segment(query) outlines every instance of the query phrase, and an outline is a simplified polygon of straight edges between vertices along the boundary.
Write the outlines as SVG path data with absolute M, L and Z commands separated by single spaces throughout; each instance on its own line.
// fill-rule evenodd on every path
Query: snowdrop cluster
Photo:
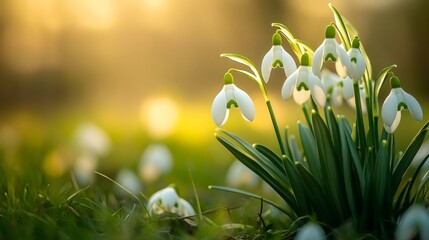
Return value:
M 343 44 L 339 44 L 336 39 L 336 28 L 332 25 L 327 25 L 325 32 L 325 38 L 314 54 L 306 51 L 299 55 L 300 64 L 297 68 L 294 58 L 282 47 L 282 36 L 277 31 L 272 38 L 272 46 L 263 58 L 260 71 L 254 69 L 255 75 L 249 73 L 245 74 L 257 81 L 265 95 L 265 86 L 269 81 L 272 69 L 277 68 L 282 68 L 286 77 L 281 90 L 281 97 L 286 100 L 292 97 L 298 105 L 303 105 L 311 98 L 317 106 L 323 108 L 327 104 L 337 106 L 341 105 L 344 99 L 352 108 L 356 109 L 356 101 L 355 94 L 359 92 L 359 100 L 360 110 L 364 115 L 367 111 L 367 84 L 374 84 L 362 81 L 368 64 L 360 48 L 360 40 L 356 35 L 351 41 L 351 45 L 347 51 Z M 255 115 L 254 103 L 249 95 L 235 85 L 232 73 L 235 69 L 231 69 L 224 75 L 224 86 L 214 99 L 212 106 L 212 117 L 217 126 L 222 126 L 226 123 L 231 107 L 239 108 L 244 119 L 251 122 Z M 394 85 L 382 108 L 382 118 L 385 129 L 389 133 L 393 133 L 399 124 L 401 117 L 401 110 L 408 109 L 413 117 L 420 121 L 423 117 L 421 108 L 416 99 L 401 89 L 398 84 Z M 336 73 L 330 72 L 326 66 L 329 61 L 334 62 Z M 268 96 L 264 97 L 268 103 Z M 237 72 L 244 73 L 239 69 Z

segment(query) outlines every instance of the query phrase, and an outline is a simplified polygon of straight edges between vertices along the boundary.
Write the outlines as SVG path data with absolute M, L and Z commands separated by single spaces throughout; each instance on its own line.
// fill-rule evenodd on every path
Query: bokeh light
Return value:
M 173 133 L 177 125 L 179 114 L 178 107 L 174 101 L 167 97 L 156 97 L 143 101 L 141 108 L 141 119 L 146 131 L 152 136 L 156 138 L 163 138 L 168 136 Z

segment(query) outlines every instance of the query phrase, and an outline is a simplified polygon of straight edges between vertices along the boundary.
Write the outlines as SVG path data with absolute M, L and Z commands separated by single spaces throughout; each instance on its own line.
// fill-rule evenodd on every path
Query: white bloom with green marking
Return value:
M 350 65 L 348 69 L 347 67 L 347 74 L 351 79 L 360 80 L 363 76 L 365 72 L 366 67 L 366 63 L 363 55 L 359 48 L 360 46 L 359 38 L 356 36 L 353 40 L 352 44 L 352 48 L 349 49 L 347 53 L 350 59 Z
M 176 191 L 173 187 L 167 187 L 161 190 L 160 190 L 155 193 L 149 198 L 147 208 L 150 215 L 159 215 L 165 213 L 165 212 L 177 214 L 178 215 L 184 217 L 196 215 L 195 210 L 189 202 L 182 198 L 180 198 Z
M 249 95 L 247 93 L 235 86 L 233 78 L 230 73 L 226 73 L 224 77 L 225 84 L 221 91 L 217 95 L 214 100 L 212 106 L 212 117 L 217 126 L 223 126 L 228 118 L 230 108 L 233 107 L 239 108 L 244 119 L 248 121 L 253 121 L 255 113 L 255 110 L 253 102 Z
M 266 83 L 269 81 L 270 74 L 272 69 L 279 67 L 283 69 L 287 78 L 289 76 L 297 69 L 296 64 L 291 55 L 285 51 L 283 47 L 281 46 L 282 42 L 281 36 L 279 33 L 275 33 L 272 39 L 273 45 L 269 51 L 265 55 L 262 62 L 261 70 L 263 78 Z
M 423 118 L 423 113 L 421 107 L 415 98 L 406 92 L 400 87 L 400 83 L 398 78 L 394 76 L 391 79 L 391 92 L 385 100 L 382 107 L 382 117 L 383 123 L 385 128 L 388 133 L 393 133 L 399 125 L 401 118 L 401 110 L 408 109 L 412 117 L 420 122 Z
M 350 59 L 346 52 L 337 42 L 335 38 L 335 28 L 330 25 L 326 27 L 325 35 L 325 39 L 321 45 L 317 48 L 314 54 L 312 66 L 313 73 L 318 76 L 320 76 L 320 72 L 322 68 L 324 62 L 331 61 L 338 62 L 339 66 L 337 67 L 341 70 L 337 73 L 342 76 L 341 72 L 346 72 L 349 67 L 350 63 Z
M 324 87 L 320 79 L 315 75 L 314 75 L 310 66 L 308 54 L 304 53 L 301 59 L 301 64 L 295 72 L 287 78 L 283 85 L 282 90 L 282 95 L 283 99 L 287 100 L 293 95 L 295 102 L 301 105 L 307 101 L 310 97 L 310 95 L 319 107 L 324 107 L 326 100 L 326 96 Z

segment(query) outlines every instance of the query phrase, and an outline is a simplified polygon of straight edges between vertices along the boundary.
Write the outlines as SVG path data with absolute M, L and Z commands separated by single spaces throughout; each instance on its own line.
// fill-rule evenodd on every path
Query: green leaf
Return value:
M 333 12 L 334 16 L 335 22 L 336 27 L 339 33 L 339 36 L 344 46 L 347 51 L 351 46 L 351 39 L 347 28 L 342 16 L 332 4 L 329 4 L 329 6 Z
M 335 224 L 339 220 L 332 213 L 332 201 L 328 200 L 325 193 L 320 185 L 320 181 L 316 180 L 312 174 L 300 163 L 296 163 L 296 169 L 298 170 L 301 180 L 303 188 L 303 191 L 308 199 L 312 206 L 318 214 L 318 218 L 327 221 L 331 224 Z
M 283 169 L 283 160 L 272 151 L 272 150 L 265 146 L 260 144 L 253 144 L 253 147 L 257 150 L 273 163 L 278 169 Z
M 322 177 L 323 175 L 321 167 L 320 158 L 317 149 L 317 145 L 313 135 L 309 129 L 303 124 L 299 121 L 298 126 L 299 132 L 302 146 L 306 157 L 307 157 L 307 162 L 309 169 L 311 173 L 318 181 L 322 181 Z
M 228 53 L 224 53 L 220 55 L 222 56 L 220 57 L 226 57 L 232 60 L 245 65 L 249 67 L 252 71 L 258 82 L 258 83 L 262 84 L 262 80 L 263 81 L 259 72 L 256 66 L 252 61 L 245 57 L 241 55 Z
M 363 172 L 363 167 L 360 159 L 355 145 L 351 136 L 350 127 L 350 126 L 347 121 L 344 117 L 341 117 L 339 123 L 340 129 L 343 130 L 339 133 L 342 133 L 342 142 L 346 142 L 352 161 L 352 165 L 354 168 L 356 172 L 360 189 L 360 192 L 363 193 L 365 185 L 364 184 L 365 182 Z
M 249 197 L 261 200 L 273 206 L 287 215 L 292 218 L 294 218 L 295 217 L 293 213 L 279 206 L 275 203 L 272 201 L 267 199 L 262 196 L 252 193 L 238 189 L 230 187 L 222 186 L 211 185 L 208 187 L 209 189 L 218 190 L 234 193 Z
M 397 67 L 397 65 L 395 64 L 392 65 L 387 67 L 382 70 L 378 75 L 375 80 L 375 96 L 378 96 L 381 89 L 388 75 L 392 70 L 393 69 Z
M 311 59 L 314 54 L 314 52 L 311 47 L 310 48 L 307 44 L 300 40 L 295 38 L 293 34 L 291 32 L 284 24 L 278 23 L 272 23 L 272 26 L 275 27 L 279 28 L 280 31 L 287 40 L 289 43 L 292 49 L 298 58 L 300 60 L 302 56 L 306 51 L 309 55 Z
M 265 181 L 290 205 L 292 209 L 298 209 L 298 205 L 296 201 L 295 197 L 291 191 L 290 193 L 290 186 L 285 185 L 290 181 L 286 181 L 286 177 L 279 169 L 275 170 L 273 166 L 266 165 L 269 161 L 264 156 L 251 146 L 240 138 L 232 134 L 225 131 L 219 130 L 219 133 L 224 133 L 236 142 L 240 144 L 238 146 L 224 137 L 217 134 L 215 135 L 218 141 L 223 145 L 239 160 L 246 166 Z
M 414 138 L 404 153 L 402 157 L 399 161 L 393 173 L 392 180 L 392 189 L 395 190 L 397 189 L 401 181 L 404 174 L 408 168 L 411 163 L 417 152 L 420 148 L 425 138 L 428 128 L 429 122 L 427 122 L 422 128 L 419 132 Z
M 320 158 L 322 170 L 322 176 L 325 176 L 326 179 L 325 184 L 325 191 L 329 191 L 329 197 L 332 198 L 335 207 L 332 211 L 338 211 L 333 214 L 338 214 L 337 217 L 343 218 L 344 210 L 343 206 L 344 202 L 340 193 L 341 191 L 339 183 L 340 180 L 338 176 L 339 169 L 337 164 L 339 160 L 337 157 L 336 150 L 334 149 L 329 130 L 318 113 L 313 112 L 312 116 L 312 120 L 314 125 L 314 133 Z

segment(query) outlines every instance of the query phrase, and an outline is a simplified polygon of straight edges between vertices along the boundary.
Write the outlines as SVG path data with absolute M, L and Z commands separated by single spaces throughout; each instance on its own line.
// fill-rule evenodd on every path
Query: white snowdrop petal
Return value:
M 347 76 L 347 72 L 346 69 L 343 64 L 341 59 L 339 57 L 335 63 L 335 65 L 336 71 L 339 76 L 339 77 L 344 78 L 348 77 Z
M 387 126 L 386 131 L 390 133 L 393 133 L 399 125 L 401 118 L 401 111 L 397 111 L 396 114 L 394 121 L 391 126 Z M 386 125 L 385 126 L 386 128 Z
M 347 73 L 347 70 L 350 66 L 350 59 L 345 50 L 334 40 L 335 48 L 336 46 L 336 51 L 337 55 L 341 62 L 342 66 Z
M 404 97 L 409 111 L 412 117 L 417 120 L 420 121 L 423 119 L 423 113 L 422 109 L 420 105 L 415 98 L 411 95 L 404 91 L 403 90 Z
M 300 91 L 299 92 L 295 86 L 293 89 L 293 97 L 296 103 L 300 105 L 301 105 L 306 102 L 309 98 L 311 94 L 310 95 L 310 91 L 302 90 Z
M 343 86 L 343 92 L 344 98 L 348 100 L 349 99 L 353 97 L 354 97 L 354 91 L 353 80 L 351 78 L 347 77 L 346 78 L 342 80 Z
M 298 70 L 296 71 L 286 79 L 282 87 L 281 93 L 284 100 L 286 100 L 290 98 L 294 92 L 294 90 L 296 83 L 298 75 Z
M 227 100 L 225 92 L 225 85 L 219 93 L 218 93 L 213 101 L 212 106 L 212 117 L 217 126 L 221 126 L 225 123 L 227 116 Z
M 297 67 L 295 62 L 291 55 L 288 53 L 282 48 L 281 49 L 281 59 L 283 64 L 284 70 L 286 77 L 289 77 L 292 73 L 296 71 Z
M 309 79 L 308 79 L 313 100 L 315 101 L 318 106 L 323 108 L 325 106 L 326 100 L 326 96 L 324 87 L 319 79 L 315 76 L 311 74 L 310 73 Z
M 183 198 L 179 198 L 178 201 L 178 211 L 179 215 L 180 215 L 184 217 L 192 216 L 196 215 L 196 213 L 194 209 L 190 203 L 184 199 Z
M 348 75 L 352 78 L 358 80 L 360 80 L 364 74 L 365 72 L 366 64 L 363 56 L 359 49 L 353 48 L 348 51 L 350 52 L 349 55 L 350 59 L 356 58 L 356 62 L 352 61 L 350 63 L 350 71 L 348 71 Z
M 384 124 L 388 126 L 392 126 L 393 122 L 394 122 L 397 115 L 398 100 L 396 94 L 394 93 L 394 89 L 392 89 L 390 93 L 385 100 L 382 106 L 382 119 Z
M 255 114 L 255 110 L 253 102 L 249 95 L 245 92 L 234 85 L 233 84 L 234 90 L 235 100 L 237 103 L 242 114 L 243 118 L 244 118 L 248 121 L 253 121 Z
M 273 53 L 274 46 L 272 46 L 272 47 L 266 54 L 263 59 L 261 67 L 262 76 L 263 76 L 265 82 L 267 83 L 269 80 L 270 74 L 272 69 L 273 57 L 274 54 Z
M 325 40 L 316 50 L 313 57 L 312 64 L 312 71 L 316 76 L 320 76 L 320 72 L 323 64 L 323 52 Z

